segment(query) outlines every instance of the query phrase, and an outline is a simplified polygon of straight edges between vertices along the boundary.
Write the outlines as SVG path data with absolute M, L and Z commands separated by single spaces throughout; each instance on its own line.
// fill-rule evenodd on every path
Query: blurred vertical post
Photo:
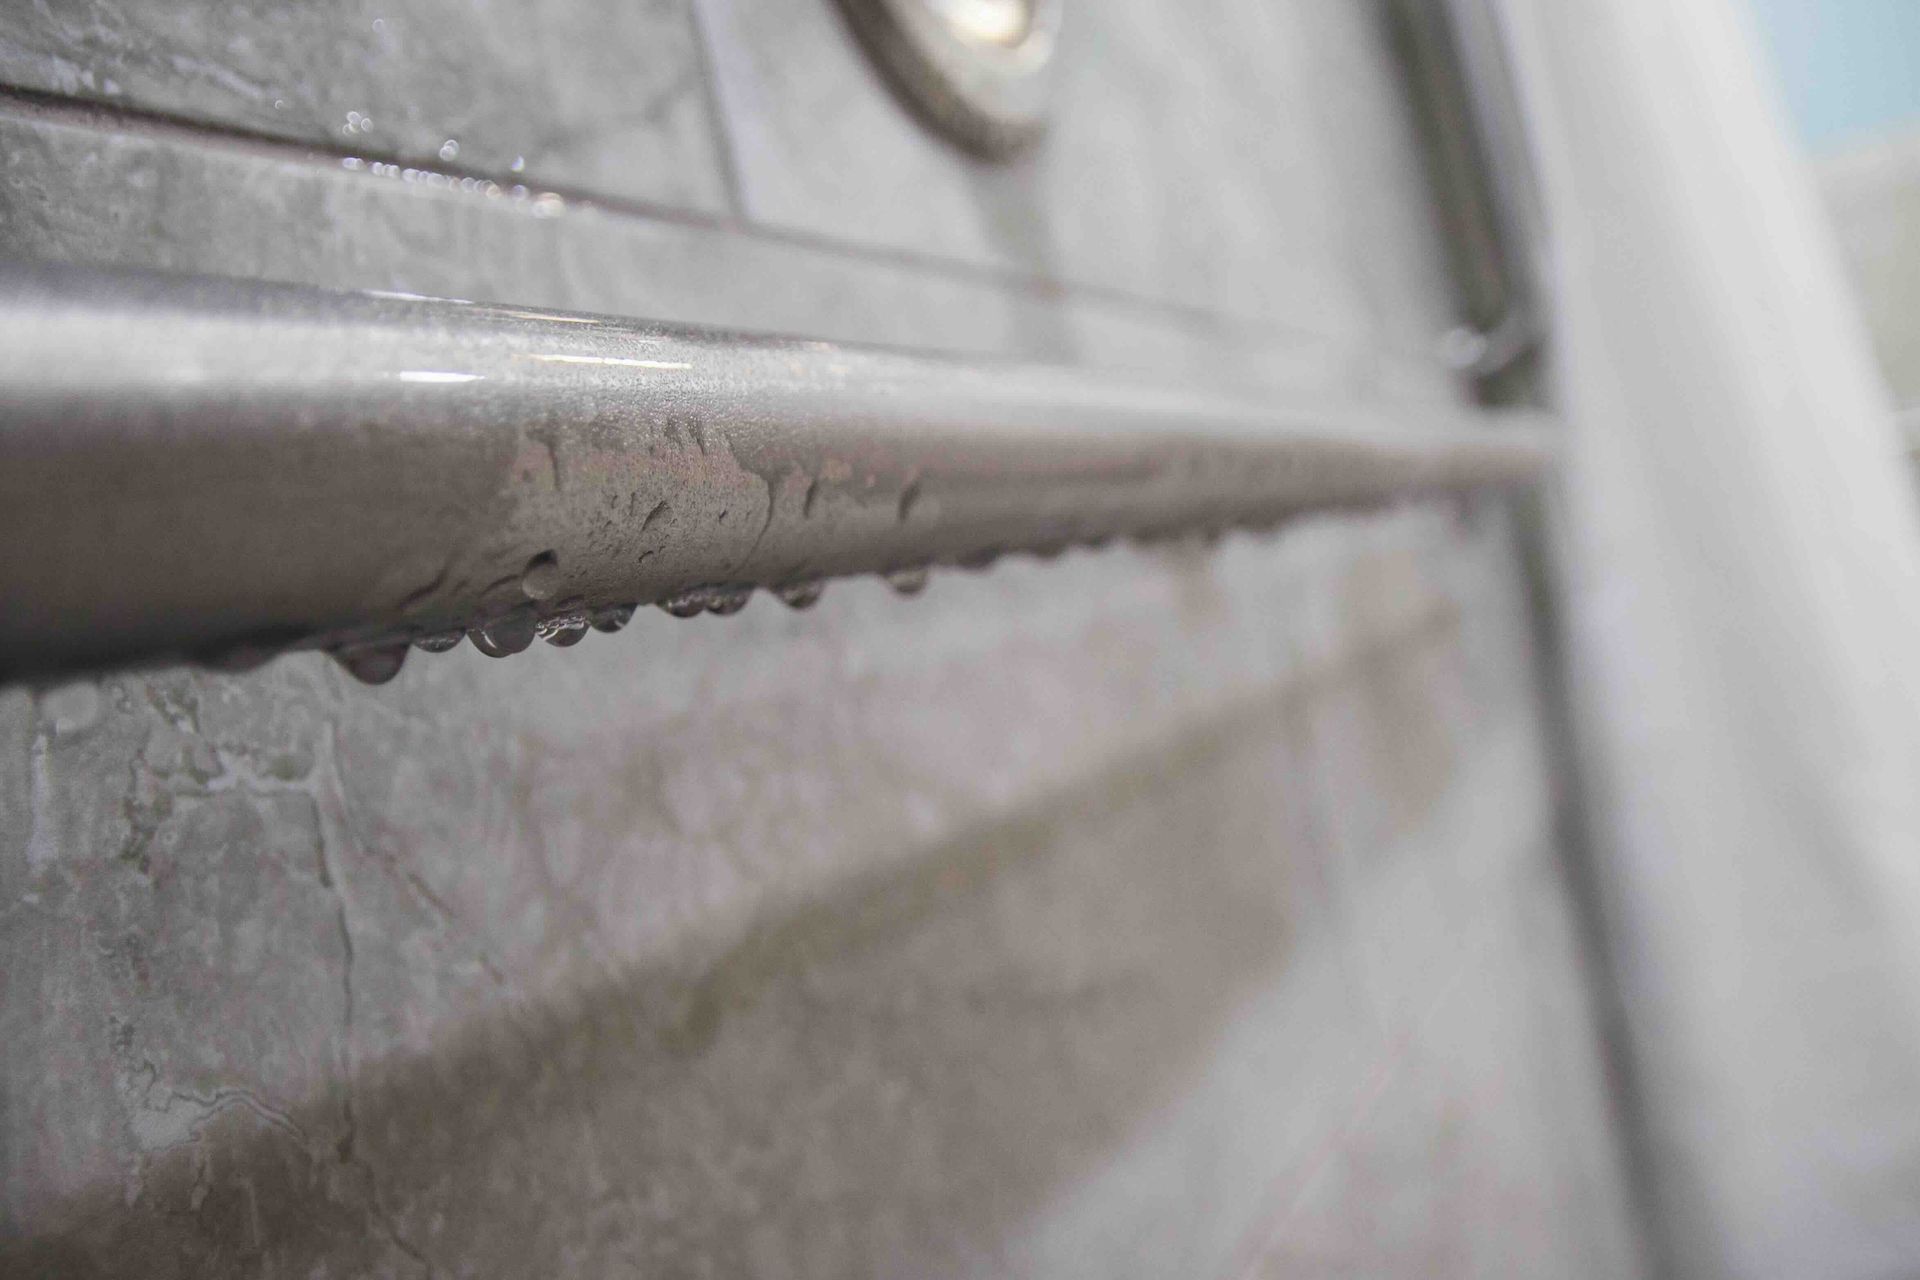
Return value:
M 1597 858 L 1648 1124 L 1664 1255 L 1689 1276 L 1910 1275 L 1920 1257 L 1920 531 L 1891 409 L 1806 173 L 1790 142 L 1743 14 L 1730 0 L 1501 0 L 1500 8 L 1534 149 L 1548 231 L 1552 390 L 1570 425 L 1563 547 L 1574 683 L 1591 777 Z

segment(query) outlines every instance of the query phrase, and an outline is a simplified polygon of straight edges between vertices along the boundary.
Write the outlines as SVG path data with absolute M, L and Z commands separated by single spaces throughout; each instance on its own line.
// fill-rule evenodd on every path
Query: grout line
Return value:
M 703 96 L 710 122 L 710 130 L 721 171 L 729 208 L 733 218 L 745 223 L 747 216 L 744 181 L 739 166 L 720 89 L 707 22 L 703 15 L 703 0 L 689 0 L 688 14 L 703 90 Z

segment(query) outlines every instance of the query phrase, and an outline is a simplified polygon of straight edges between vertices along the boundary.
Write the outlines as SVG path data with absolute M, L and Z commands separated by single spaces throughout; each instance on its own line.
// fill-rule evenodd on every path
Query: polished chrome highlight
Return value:
M 557 647 L 570 647 L 578 643 L 586 637 L 590 624 L 587 618 L 578 613 L 570 613 L 542 620 L 537 627 L 538 636 L 548 644 Z
M 962 147 L 986 157 L 1009 156 L 1033 142 L 1042 132 L 1051 95 L 1063 0 L 839 0 L 855 34 L 905 103 Z
M 1515 100 L 1502 21 L 1486 0 L 1394 0 L 1391 7 L 1406 79 L 1416 99 L 1430 150 L 1429 171 L 1461 295 L 1464 322 L 1443 336 L 1438 355 L 1450 366 L 1485 385 L 1537 350 L 1546 335 L 1549 274 L 1541 260 L 1544 242 L 1526 121 Z
M 131 662 L 322 647 L 348 654 L 407 641 L 434 651 L 464 632 L 487 655 L 519 653 L 543 633 L 569 643 L 580 629 L 618 630 L 638 602 L 730 613 L 758 586 L 806 603 L 820 578 L 876 572 L 908 587 L 920 566 L 972 564 L 996 554 L 1232 527 L 1266 527 L 1306 510 L 1363 508 L 1418 494 L 1530 480 L 1546 459 L 1537 432 L 1438 407 L 1386 412 L 1351 403 L 1172 385 L 1127 373 L 951 358 L 532 312 L 521 309 L 154 274 L 0 265 L 0 675 L 16 678 Z M 460 381 L 404 378 L 418 369 L 462 374 Z
M 1034 6 L 1031 0 L 921 0 L 922 4 L 942 20 L 958 37 L 971 43 L 1009 48 L 1017 46 L 1031 30 Z

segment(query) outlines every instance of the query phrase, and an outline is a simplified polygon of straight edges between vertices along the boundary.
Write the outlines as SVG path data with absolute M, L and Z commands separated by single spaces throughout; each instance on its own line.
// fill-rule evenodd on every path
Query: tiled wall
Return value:
M 942 576 L 916 601 L 851 582 L 802 615 L 759 600 L 736 618 L 645 616 L 622 635 L 494 663 L 466 647 L 367 690 L 309 654 L 243 677 L 159 670 L 0 696 L 0 1259 L 28 1275 L 1630 1275 L 1637 1264 L 1580 958 L 1562 886 L 1530 631 L 1508 511 L 1480 502 L 1302 524 L 1275 537 L 1151 551 L 1123 548 Z M 439 294 L 1347 392 L 1408 413 L 1458 394 L 1432 353 L 1453 309 L 1381 14 L 1347 3 L 1075 4 L 1055 130 L 1038 155 L 998 169 L 959 156 L 896 107 L 825 0 L 504 7 L 425 0 L 326 8 L 174 2 L 0 11 L 0 230 L 9 254 Z

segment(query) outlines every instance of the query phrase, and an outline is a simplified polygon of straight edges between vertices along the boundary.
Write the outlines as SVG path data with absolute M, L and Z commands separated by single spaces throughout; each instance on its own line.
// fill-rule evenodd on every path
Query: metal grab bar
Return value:
M 128 662 L 183 658 L 237 666 L 294 646 L 330 648 L 364 679 L 390 677 L 411 643 L 443 649 L 468 634 L 490 654 L 615 628 L 641 603 L 729 613 L 757 586 L 804 605 L 830 576 L 878 571 L 910 589 L 931 565 L 980 565 L 1003 553 L 1272 524 L 1306 510 L 1363 507 L 1422 493 L 1528 481 L 1545 465 L 1544 434 L 1522 422 L 1490 427 L 1487 415 L 1421 409 L 1419 429 L 1361 405 L 1169 385 L 1127 373 L 940 357 L 434 299 L 120 271 L 0 264 L 0 675 L 15 680 Z

